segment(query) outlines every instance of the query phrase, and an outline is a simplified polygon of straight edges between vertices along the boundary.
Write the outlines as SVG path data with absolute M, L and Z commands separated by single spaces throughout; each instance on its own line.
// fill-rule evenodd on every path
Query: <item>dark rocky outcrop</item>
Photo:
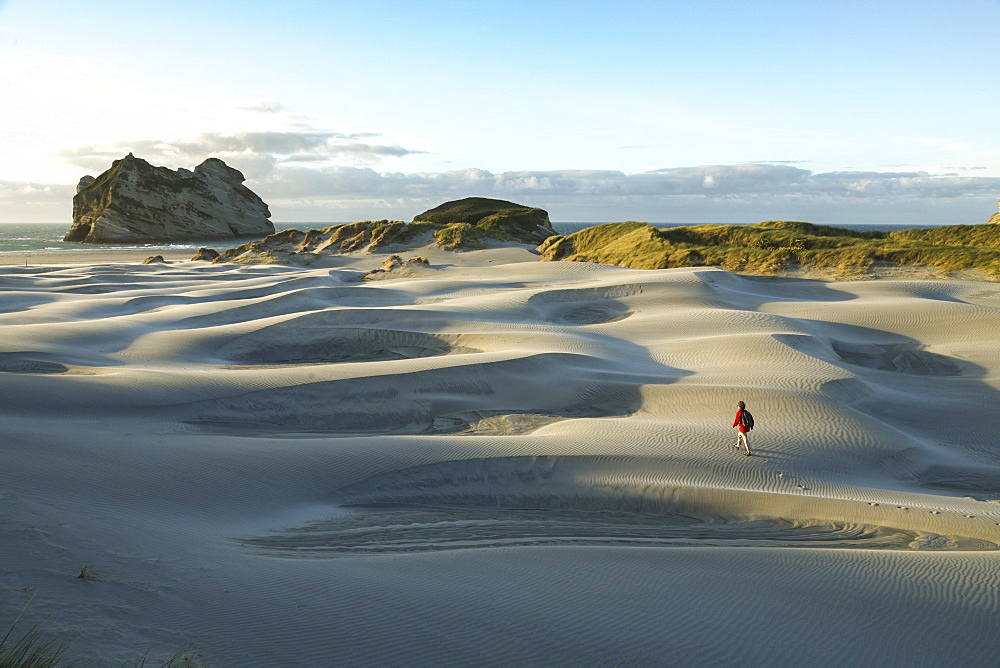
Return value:
M 219 257 L 220 253 L 214 249 L 203 247 L 202 246 L 193 258 L 192 256 L 192 261 L 213 261 Z
M 124 158 L 114 161 L 111 168 L 97 177 L 85 176 L 80 180 L 73 202 L 73 224 L 63 241 L 105 243 L 163 241 L 261 236 L 275 232 L 267 205 L 254 193 L 243 185 L 244 175 L 216 158 L 208 158 L 192 171 L 184 169 L 173 170 L 154 166 L 130 153 Z

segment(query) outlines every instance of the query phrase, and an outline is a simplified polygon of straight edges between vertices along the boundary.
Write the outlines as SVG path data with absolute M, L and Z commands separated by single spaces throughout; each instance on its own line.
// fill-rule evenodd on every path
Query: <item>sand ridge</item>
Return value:
M 1000 618 L 1000 458 L 994 445 L 1000 407 L 1000 292 L 989 282 L 935 280 L 839 282 L 741 277 L 712 267 L 647 271 L 578 263 L 536 263 L 523 248 L 432 255 L 430 268 L 407 277 L 359 281 L 373 257 L 342 258 L 336 267 L 300 268 L 199 263 L 59 265 L 0 268 L 0 457 L 0 614 L 16 611 L 32 591 L 39 615 L 57 610 L 50 624 L 77 632 L 76 657 L 112 663 L 196 647 L 217 665 L 735 663 L 983 661 L 1000 649 L 992 629 Z M 757 415 L 750 458 L 735 453 L 730 425 L 739 398 Z M 734 609 L 756 619 L 753 635 L 732 633 Z M 78 582 L 72 576 L 83 562 L 103 572 L 103 582 Z

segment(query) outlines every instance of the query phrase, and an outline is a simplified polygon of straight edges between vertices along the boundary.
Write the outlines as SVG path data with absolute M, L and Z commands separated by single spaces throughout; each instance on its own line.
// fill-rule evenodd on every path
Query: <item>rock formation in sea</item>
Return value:
M 1000 211 L 993 214 L 989 220 L 987 224 L 1000 224 Z M 998 208 L 1000 208 L 1000 201 L 997 202 Z
M 433 244 L 440 248 L 456 251 L 473 250 L 499 244 L 516 243 L 534 246 L 555 234 L 546 211 L 496 199 L 472 197 L 446 203 L 420 214 L 410 223 L 386 220 L 357 222 L 306 231 L 288 230 L 232 248 L 210 261 L 217 263 L 230 262 L 251 263 L 310 264 L 323 255 L 354 252 L 399 252 L 408 249 Z M 192 259 L 209 259 L 204 253 Z
M 73 224 L 63 241 L 102 243 L 165 241 L 261 236 L 275 232 L 267 205 L 253 192 L 243 185 L 244 175 L 216 158 L 209 158 L 192 170 L 157 167 L 130 154 L 113 162 L 111 168 L 97 177 L 85 176 L 80 180 L 73 201 Z

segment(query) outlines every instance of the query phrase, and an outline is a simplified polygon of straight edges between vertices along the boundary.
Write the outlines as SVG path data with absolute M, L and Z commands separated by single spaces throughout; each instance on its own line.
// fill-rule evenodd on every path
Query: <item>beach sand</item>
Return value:
M 197 251 L 185 250 L 109 250 L 97 248 L 92 250 L 58 251 L 43 251 L 0 254 L 0 267 L 29 267 L 61 265 L 92 264 L 124 263 L 128 264 L 141 263 L 148 258 L 159 255 L 169 262 L 190 261 Z
M 44 621 L 43 635 L 73 642 L 69 657 L 87 665 L 160 660 L 194 649 L 213 665 L 982 665 L 997 661 L 1000 621 L 1000 286 L 968 280 L 880 280 L 849 282 L 747 278 L 709 267 L 647 271 L 580 263 L 538 263 L 526 247 L 455 254 L 422 249 L 432 266 L 361 282 L 386 256 L 357 254 L 307 268 L 179 262 L 151 265 L 100 255 L 0 267 L 0 627 L 28 603 L 25 623 Z M 737 453 L 731 422 L 740 399 L 756 417 L 751 458 Z M 84 565 L 97 577 L 77 578 Z

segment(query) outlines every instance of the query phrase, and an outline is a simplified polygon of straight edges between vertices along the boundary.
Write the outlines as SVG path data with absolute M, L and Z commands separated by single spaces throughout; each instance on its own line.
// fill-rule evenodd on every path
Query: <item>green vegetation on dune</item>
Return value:
M 849 276 L 865 274 L 878 266 L 923 266 L 945 271 L 978 269 L 1000 279 L 1000 225 L 956 226 L 883 232 L 860 232 L 796 221 L 768 221 L 752 225 L 706 225 L 661 229 L 639 222 L 615 223 L 595 226 L 570 235 L 550 238 L 539 247 L 543 260 L 585 261 L 647 269 L 693 266 L 717 266 L 736 272 L 771 274 L 800 269 L 814 269 Z
M 65 665 L 64 658 L 70 649 L 71 645 L 62 642 L 44 639 L 41 634 L 41 624 L 37 624 L 18 636 L 19 626 L 24 610 L 13 620 L 5 634 L 0 639 L 0 668 L 54 668 L 61 665 Z
M 472 249 L 485 247 L 486 243 L 493 237 L 488 231 L 474 225 L 466 223 L 454 223 L 437 229 L 433 234 L 438 247 L 448 250 Z
M 31 601 L 29 600 L 8 626 L 6 632 L 0 636 L 0 668 L 57 668 L 65 666 L 76 666 L 80 663 L 66 659 L 73 647 L 73 642 L 50 638 L 51 634 L 44 631 L 44 622 L 40 622 L 25 630 L 20 625 Z M 164 668 L 191 668 L 208 665 L 199 652 L 188 650 L 176 654 L 163 662 L 157 662 Z M 147 654 L 122 666 L 152 666 Z M 100 582 L 85 565 L 77 578 Z
M 462 222 L 474 224 L 485 218 L 496 214 L 500 211 L 514 212 L 523 211 L 533 211 L 537 209 L 502 200 L 479 197 L 469 197 L 464 199 L 447 202 L 426 211 L 414 217 L 414 222 L 431 222 L 444 225 Z
M 429 223 L 444 227 L 459 224 L 474 226 L 485 231 L 493 238 L 506 241 L 539 242 L 554 234 L 547 212 L 541 209 L 526 206 L 502 200 L 479 197 L 471 197 L 445 203 L 415 216 L 413 223 Z M 461 232 L 454 230 L 450 236 Z
M 640 221 L 596 225 L 567 236 L 555 234 L 545 211 L 495 199 L 472 197 L 443 204 L 415 217 L 412 223 L 385 220 L 363 221 L 306 231 L 288 230 L 226 251 L 212 262 L 310 262 L 323 255 L 428 244 L 455 251 L 485 248 L 497 242 L 539 243 L 540 260 L 591 262 L 641 269 L 654 269 L 695 266 L 717 266 L 737 273 L 772 274 L 805 270 L 853 278 L 898 267 L 915 267 L 947 272 L 975 269 L 1000 280 L 1000 225 L 963 225 L 937 228 L 861 232 L 798 221 L 767 221 L 751 225 L 708 224 L 661 229 Z
M 269 235 L 262 240 L 249 242 L 212 257 L 211 262 L 274 263 L 288 263 L 292 254 L 298 260 L 308 260 L 307 255 L 344 253 L 434 242 L 440 248 L 456 251 L 486 248 L 493 242 L 536 244 L 554 234 L 545 211 L 499 200 L 484 198 L 468 198 L 452 202 L 448 202 L 415 217 L 412 223 L 385 220 L 361 221 L 305 231 L 292 229 Z M 200 252 L 196 259 L 210 259 Z
M 886 233 L 888 237 L 894 240 L 920 242 L 955 246 L 1000 247 L 1000 226 L 993 224 L 984 224 L 980 225 L 961 225 L 923 229 L 907 229 Z

